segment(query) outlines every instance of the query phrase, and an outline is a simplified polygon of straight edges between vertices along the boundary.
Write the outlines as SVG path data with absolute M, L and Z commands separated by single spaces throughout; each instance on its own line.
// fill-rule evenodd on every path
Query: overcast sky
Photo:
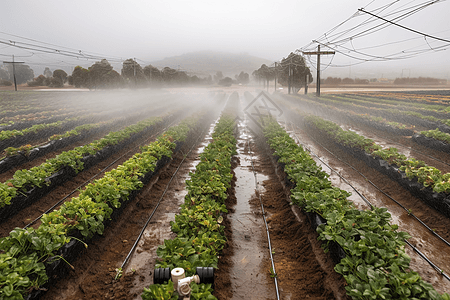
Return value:
M 5 33 L 90 53 L 95 52 L 107 57 L 126 58 L 135 57 L 147 63 L 167 57 L 200 50 L 213 50 L 237 53 L 241 52 L 275 61 L 304 46 L 347 19 L 363 7 L 370 11 L 394 1 L 380 0 L 316 0 L 310 1 L 288 0 L 269 1 L 261 0 L 230 0 L 226 1 L 204 0 L 149 0 L 145 1 L 89 0 L 66 1 L 60 0 L 2 0 L 0 14 L 0 41 L 20 41 L 34 44 L 38 42 L 23 40 Z M 323 68 L 332 63 L 325 71 L 332 75 L 334 70 L 351 74 L 362 70 L 395 67 L 412 76 L 420 70 L 439 69 L 440 75 L 450 71 L 449 49 L 437 52 L 431 51 L 410 60 L 382 62 L 368 62 L 357 66 L 358 60 L 341 53 L 323 60 Z M 412 38 L 407 44 L 392 44 L 390 48 L 373 48 L 366 51 L 372 54 L 383 56 L 407 49 L 424 49 L 443 46 L 446 42 L 440 42 L 391 26 L 363 39 L 353 40 L 343 46 L 357 49 Z M 444 1 L 431 6 L 399 23 L 419 31 L 450 39 L 450 1 Z M 59 66 L 75 66 L 82 60 L 51 54 L 40 54 L 36 51 L 27 51 L 0 44 L 0 60 L 11 59 L 4 55 L 14 54 L 35 68 L 48 66 L 53 69 Z M 425 0 L 401 0 L 381 13 L 385 13 L 425 2 Z M 338 28 L 337 32 L 358 24 L 370 16 L 364 15 L 353 19 Z

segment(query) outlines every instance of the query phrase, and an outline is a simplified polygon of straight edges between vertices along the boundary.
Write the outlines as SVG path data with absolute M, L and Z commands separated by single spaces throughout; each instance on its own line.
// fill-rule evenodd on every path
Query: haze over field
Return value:
M 450 37 L 450 1 L 427 1 L 347 0 L 337 1 L 327 0 L 305 1 L 290 0 L 280 1 L 209 1 L 203 0 L 181 1 L 130 1 L 102 0 L 96 1 L 19 0 L 3 2 L 0 12 L 0 60 L 11 60 L 12 54 L 32 67 L 38 76 L 46 67 L 70 70 L 77 65 L 90 66 L 96 60 L 86 60 L 86 54 L 94 54 L 107 59 L 120 72 L 122 60 L 135 57 L 141 65 L 157 64 L 167 58 L 172 61 L 184 54 L 202 51 L 226 52 L 228 57 L 242 53 L 271 62 L 278 61 L 297 49 L 308 50 L 316 49 L 317 44 L 307 45 L 327 33 L 320 41 L 338 52 L 334 56 L 322 57 L 323 76 L 332 76 L 370 78 L 410 76 L 431 76 L 448 79 L 450 68 L 449 52 L 447 48 Z M 368 25 L 375 26 L 383 22 L 361 11 L 334 32 L 330 30 L 358 12 L 359 8 L 378 14 L 414 30 L 444 39 L 440 41 L 394 26 L 380 26 L 368 36 L 354 36 Z M 192 73 L 211 73 L 211 66 L 182 61 L 170 67 L 183 69 Z M 430 2 L 437 2 L 406 18 L 400 16 L 410 8 L 419 7 Z M 308 64 L 314 72 L 316 59 L 307 57 Z M 36 44 L 48 47 L 47 53 L 36 51 Z M 71 50 L 74 55 L 64 56 L 56 50 Z M 216 68 L 220 67 L 221 55 L 217 55 Z M 345 43 L 340 43 L 338 37 L 349 38 Z M 24 41 L 21 49 L 12 46 Z M 359 30 L 350 30 L 356 26 Z

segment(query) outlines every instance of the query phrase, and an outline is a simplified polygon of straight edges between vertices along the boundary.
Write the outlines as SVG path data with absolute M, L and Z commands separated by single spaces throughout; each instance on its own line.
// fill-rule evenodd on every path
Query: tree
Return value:
M 342 79 L 342 83 L 345 84 L 353 84 L 355 83 L 354 79 L 346 77 L 347 78 Z
M 143 70 L 141 66 L 135 60 L 130 58 L 130 59 L 125 60 L 122 65 L 122 67 L 121 74 L 123 78 L 129 82 L 135 83 L 137 85 L 141 85 L 147 82 L 147 80 Z
M 337 77 L 328 77 L 324 80 L 324 84 L 337 85 L 341 83 L 342 81 L 342 79 Z
M 224 77 L 222 71 L 217 71 L 215 75 L 214 76 L 214 81 L 217 82 L 218 82 Z
M 241 71 L 239 75 L 235 75 L 235 77 L 238 83 L 245 84 L 247 84 L 249 81 L 249 74 L 242 71 Z
M 123 85 L 123 79 L 120 74 L 113 70 L 113 68 L 110 64 L 106 59 L 102 59 L 100 62 L 96 62 L 89 68 L 88 84 L 89 88 L 110 88 L 119 87 Z
M 291 52 L 287 58 L 282 59 L 278 73 L 278 81 L 281 85 L 285 86 L 289 86 L 289 70 L 291 70 L 291 87 L 300 88 L 304 87 L 306 80 L 306 76 L 309 75 L 309 84 L 313 81 L 312 75 L 309 68 L 306 65 L 304 57 L 300 55 L 295 54 Z
M 252 73 L 252 75 L 254 78 L 258 83 L 262 80 L 263 80 L 263 78 L 259 71 L 259 68 L 258 70 L 254 70 Z
M 144 74 L 148 81 L 153 82 L 158 82 L 162 81 L 162 75 L 161 71 L 157 68 L 152 66 L 153 65 L 146 65 L 143 70 Z
M 226 77 L 224 78 L 220 80 L 219 80 L 218 84 L 224 86 L 231 86 L 233 81 L 232 78 L 228 77 Z
M 67 76 L 68 84 L 73 86 L 74 84 L 72 75 L 69 75 L 68 78 Z
M 268 85 L 270 80 L 276 79 L 275 78 L 276 71 L 274 67 L 268 67 L 267 65 L 263 64 L 259 69 L 254 72 L 253 72 L 255 77 L 257 77 L 258 81 L 263 80 L 264 80 L 264 85 L 265 85 L 267 81 L 267 87 Z
M 10 76 L 6 68 L 6 66 L 1 68 L 0 69 L 0 79 L 7 80 L 11 79 L 10 78 Z
M 166 67 L 161 70 L 163 80 L 168 83 L 172 83 L 176 81 L 177 77 L 177 70 L 173 69 L 169 67 Z
M 51 87 L 60 88 L 64 86 L 64 81 L 59 77 L 50 77 L 52 78 L 48 78 L 50 79 L 50 83 L 49 86 Z
M 34 72 L 28 65 L 22 64 L 16 64 L 15 66 L 15 70 L 16 80 L 18 84 L 26 83 L 27 81 L 32 80 L 33 80 L 34 76 Z M 13 73 L 13 68 L 12 64 L 7 64 L 6 68 L 10 76 L 9 80 L 13 82 L 14 82 Z
M 47 67 L 46 67 L 43 73 L 44 76 L 48 78 L 53 76 L 51 75 L 53 74 L 49 68 Z
M 68 75 L 65 71 L 61 69 L 58 69 L 53 72 L 53 76 L 54 78 L 58 78 L 61 82 L 65 83 L 67 80 L 67 75 Z
M 89 87 L 89 70 L 84 68 L 80 66 L 76 66 L 73 71 L 72 74 L 73 81 L 73 85 L 77 88 L 85 87 Z
M 32 81 L 27 82 L 27 85 L 33 87 L 37 86 L 41 86 L 45 85 L 44 83 L 47 78 L 43 75 L 40 75 Z

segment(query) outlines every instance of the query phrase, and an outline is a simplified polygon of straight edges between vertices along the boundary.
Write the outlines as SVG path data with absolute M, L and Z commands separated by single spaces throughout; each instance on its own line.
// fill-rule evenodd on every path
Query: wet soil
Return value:
M 270 268 L 266 268 L 266 261 L 270 260 L 268 249 L 267 238 L 265 235 L 265 227 L 260 208 L 253 200 L 256 196 L 255 178 L 252 170 L 251 161 L 245 141 L 246 136 L 242 132 L 244 127 L 240 126 L 240 135 L 237 140 L 237 147 L 239 163 L 234 169 L 236 181 L 235 192 L 236 204 L 233 208 L 233 212 L 226 215 L 230 221 L 231 236 L 229 241 L 232 241 L 231 247 L 233 250 L 233 254 L 229 256 L 231 283 L 230 289 L 231 297 L 226 299 L 271 299 L 275 298 L 275 286 L 269 275 Z M 264 175 L 259 174 L 261 178 Z

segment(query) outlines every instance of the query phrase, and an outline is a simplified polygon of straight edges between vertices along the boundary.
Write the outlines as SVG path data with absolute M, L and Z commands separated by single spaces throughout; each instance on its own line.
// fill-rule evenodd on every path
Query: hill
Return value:
M 160 68 L 169 67 L 186 71 L 190 75 L 195 75 L 202 77 L 216 74 L 217 71 L 222 71 L 223 75 L 234 78 L 234 75 L 238 74 L 243 71 L 251 75 L 252 72 L 257 69 L 263 64 L 269 65 L 273 63 L 272 61 L 257 57 L 252 56 L 247 53 L 241 53 L 237 54 L 233 53 L 209 51 L 199 51 L 171 57 L 164 58 L 163 60 L 152 62 L 152 65 Z

